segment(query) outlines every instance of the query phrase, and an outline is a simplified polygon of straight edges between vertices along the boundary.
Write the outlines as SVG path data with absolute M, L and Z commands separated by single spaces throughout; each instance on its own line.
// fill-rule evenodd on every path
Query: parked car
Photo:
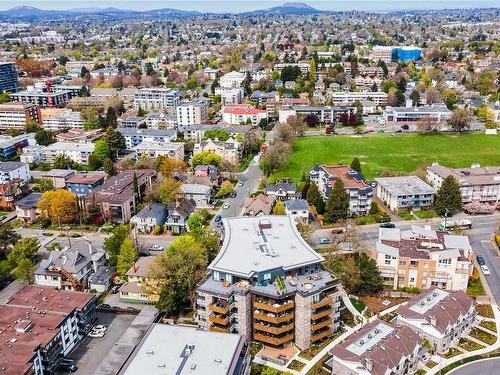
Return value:
M 108 304 L 100 304 L 99 307 L 102 308 L 106 309 L 110 309 L 112 307 Z
M 230 193 L 230 198 L 235 198 L 237 195 L 236 191 L 234 191 Z
M 59 365 L 59 369 L 65 372 L 69 372 L 72 373 L 77 371 L 78 369 L 78 367 L 72 362 L 61 362 Z
M 489 276 L 490 274 L 489 268 L 484 264 L 480 266 L 482 271 L 485 276 Z
M 382 223 L 380 224 L 380 228 L 394 228 L 396 227 L 394 223 L 386 222 L 388 223 Z
M 97 325 L 92 328 L 92 331 L 100 332 L 103 331 L 101 332 L 106 332 L 107 330 L 107 326 L 105 325 Z
M 113 294 L 117 294 L 119 292 L 120 286 L 121 285 L 116 285 L 111 288 L 111 293 Z
M 476 260 L 477 258 L 477 262 L 480 266 L 485 265 L 485 258 L 484 260 L 483 256 L 479 255 L 477 255 Z
M 237 187 L 238 186 L 240 187 L 244 185 L 244 182 L 240 181 L 237 183 Z
M 223 207 L 224 210 L 226 210 L 230 208 L 230 204 L 229 203 L 225 203 Z
M 156 244 L 152 246 L 149 249 L 149 250 L 154 251 L 163 251 L 164 249 L 165 248 L 159 245 Z
M 92 330 L 89 334 L 90 337 L 95 338 L 100 338 L 104 337 L 105 333 L 105 331 L 100 331 Z
M 330 244 L 332 241 L 329 239 L 325 238 L 321 238 L 319 242 L 321 245 Z

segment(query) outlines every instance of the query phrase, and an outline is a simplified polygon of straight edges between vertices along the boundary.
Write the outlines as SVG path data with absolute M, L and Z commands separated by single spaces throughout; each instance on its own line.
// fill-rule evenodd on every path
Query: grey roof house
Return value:
M 191 199 L 182 198 L 169 203 L 167 207 L 168 209 L 168 216 L 165 224 L 166 230 L 171 232 L 175 234 L 179 234 L 186 231 L 186 223 L 189 216 L 194 210 L 197 204 Z
M 156 225 L 163 226 L 167 220 L 168 214 L 167 206 L 163 204 L 159 203 L 151 203 L 145 207 L 138 213 L 131 218 L 130 222 L 135 224 L 138 229 L 143 232 L 150 232 Z
M 296 199 L 300 198 L 301 194 L 300 192 L 297 192 L 297 185 L 298 184 L 294 183 L 279 182 L 275 184 L 267 184 L 265 189 L 266 195 L 270 196 L 274 196 L 275 198 L 284 200 L 285 199 Z
M 191 199 L 195 201 L 197 207 L 202 208 L 210 207 L 211 193 L 212 188 L 209 186 L 198 184 L 184 184 L 181 186 L 181 190 L 184 194 L 186 198 Z

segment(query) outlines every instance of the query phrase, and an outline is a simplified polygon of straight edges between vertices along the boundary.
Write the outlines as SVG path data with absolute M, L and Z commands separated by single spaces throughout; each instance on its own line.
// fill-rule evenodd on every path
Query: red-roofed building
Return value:
M 223 121 L 229 124 L 247 124 L 249 119 L 253 125 L 258 125 L 262 119 L 267 119 L 267 111 L 265 110 L 258 109 L 252 106 L 245 104 L 227 104 L 224 108 L 222 114 Z
M 88 293 L 56 290 L 52 288 L 31 285 L 27 285 L 14 295 L 6 304 L 0 307 L 0 374 L 5 375 L 38 374 L 51 373 L 56 369 L 62 357 L 68 354 L 80 341 L 94 319 L 95 315 L 95 298 Z

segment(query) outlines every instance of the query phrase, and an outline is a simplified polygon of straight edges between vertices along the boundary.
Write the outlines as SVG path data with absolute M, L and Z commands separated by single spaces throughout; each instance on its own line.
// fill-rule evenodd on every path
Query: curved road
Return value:
M 496 358 L 477 362 L 473 362 L 469 364 L 454 371 L 450 372 L 450 375 L 479 375 L 477 374 L 484 375 L 494 375 L 499 374 L 500 370 L 499 371 L 500 365 L 500 358 Z

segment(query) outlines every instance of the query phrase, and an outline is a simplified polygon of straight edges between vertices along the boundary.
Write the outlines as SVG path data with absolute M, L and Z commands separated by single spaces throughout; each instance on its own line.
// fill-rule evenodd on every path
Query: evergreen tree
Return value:
M 112 235 L 104 240 L 104 248 L 108 255 L 108 264 L 111 266 L 116 267 L 117 263 L 118 255 L 120 251 L 120 248 L 122 244 L 127 237 L 129 232 L 129 229 L 127 225 L 119 225 L 113 229 Z
M 137 251 L 131 239 L 130 238 L 126 238 L 121 245 L 117 259 L 117 272 L 121 275 L 119 276 L 124 276 L 128 271 L 137 259 L 138 255 Z
M 309 189 L 306 196 L 306 200 L 307 200 L 309 204 L 314 204 L 319 196 L 321 199 L 321 196 L 317 186 L 316 183 L 312 182 L 310 185 Z
M 110 176 L 112 176 L 116 174 L 116 170 L 115 169 L 112 160 L 108 158 L 104 160 L 103 167 L 104 171 Z
M 133 178 L 133 190 L 139 202 L 142 202 L 142 195 L 139 187 L 138 180 L 136 173 L 134 171 Z
M 437 192 L 435 200 L 435 209 L 438 214 L 443 215 L 446 213 L 452 213 L 460 209 L 462 202 L 462 198 L 460 190 L 460 186 L 453 176 L 451 175 L 445 178 L 440 188 Z
M 106 112 L 106 122 L 107 126 L 112 126 L 110 127 L 116 128 L 117 126 L 117 115 L 116 111 L 113 107 L 109 106 Z
M 350 165 L 350 168 L 355 171 L 359 173 L 361 173 L 361 166 L 360 161 L 358 157 L 354 157 Z
M 356 260 L 356 264 L 359 271 L 360 278 L 358 284 L 359 292 L 364 293 L 362 292 L 375 293 L 381 291 L 383 288 L 383 280 L 381 276 L 375 260 L 371 258 L 365 253 L 361 253 Z
M 349 203 L 349 196 L 345 189 L 344 185 L 341 179 L 336 179 L 335 183 L 331 191 L 330 191 L 326 205 L 324 219 L 328 222 L 334 222 L 339 219 L 345 219 L 348 217 Z
M 104 138 L 104 140 L 108 144 L 111 154 L 112 161 L 118 156 L 119 151 L 126 149 L 126 142 L 124 137 L 122 134 L 111 127 L 108 127 Z

